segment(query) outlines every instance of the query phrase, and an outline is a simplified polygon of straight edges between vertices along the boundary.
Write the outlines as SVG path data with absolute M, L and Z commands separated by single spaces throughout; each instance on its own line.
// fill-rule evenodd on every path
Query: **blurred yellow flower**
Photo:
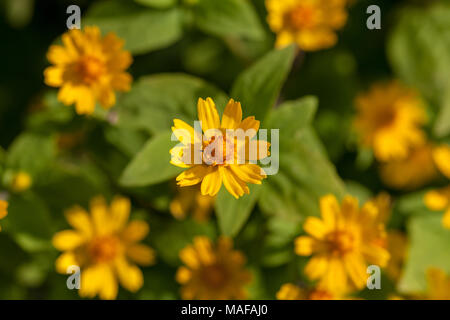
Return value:
M 191 186 L 193 187 L 177 188 L 178 193 L 170 203 L 170 211 L 173 216 L 177 219 L 182 219 L 186 218 L 187 214 L 191 212 L 194 220 L 201 222 L 207 221 L 214 206 L 215 198 L 208 195 L 202 195 L 199 186 Z
M 422 102 L 414 90 L 405 87 L 395 80 L 387 83 L 374 84 L 369 91 L 358 96 L 355 101 L 357 112 L 354 124 L 356 130 L 360 137 L 361 144 L 372 148 L 377 159 L 381 161 L 397 160 L 406 158 L 413 147 L 423 144 L 425 140 L 425 136 L 421 126 L 427 122 L 427 117 Z
M 427 270 L 427 277 L 428 289 L 426 297 L 430 300 L 450 300 L 450 277 L 447 276 L 444 271 L 436 268 L 431 268 Z
M 73 29 L 62 35 L 63 46 L 57 45 L 50 46 L 47 56 L 49 62 L 53 64 L 44 71 L 45 83 L 53 87 L 60 87 L 58 100 L 67 105 L 71 105 L 75 103 L 75 107 L 78 114 L 93 114 L 97 100 L 105 110 L 111 108 L 116 102 L 115 91 L 129 91 L 132 80 L 130 74 L 124 71 L 132 64 L 132 57 L 129 52 L 123 50 L 124 41 L 118 38 L 113 32 L 102 37 L 99 28 L 94 26 L 84 28 L 84 31 Z
M 10 186 L 12 191 L 18 193 L 28 190 L 32 184 L 32 179 L 30 175 L 26 172 L 22 171 L 18 171 L 20 172 L 15 173 L 12 179 L 11 184 Z
M 442 219 L 442 223 L 445 228 L 450 229 L 450 186 L 448 186 L 437 190 L 433 190 L 426 193 L 424 200 L 426 205 L 430 210 L 439 211 L 445 210 L 445 212 Z
M 0 219 L 2 219 L 7 216 L 8 212 L 7 210 L 8 206 L 8 202 L 4 200 L 0 200 Z M 1 230 L 1 225 L 0 227 L 0 232 Z
M 308 290 L 291 283 L 287 283 L 282 285 L 278 292 L 276 294 L 276 298 L 279 300 L 339 300 L 337 297 L 327 291 L 314 289 L 312 290 Z
M 181 298 L 186 299 L 213 300 L 246 299 L 246 292 L 244 288 L 251 280 L 251 276 L 250 272 L 244 269 L 245 259 L 244 255 L 240 252 L 233 249 L 233 244 L 230 238 L 222 237 L 218 239 L 216 246 L 213 245 L 210 239 L 204 236 L 199 236 L 194 238 L 192 245 L 189 245 L 180 251 L 180 259 L 186 265 L 179 268 L 176 275 L 176 280 L 182 285 L 181 292 Z
M 317 217 L 307 217 L 303 227 L 308 236 L 300 236 L 295 241 L 295 252 L 301 256 L 312 256 L 305 268 L 305 274 L 312 280 L 319 280 L 318 289 L 341 295 L 350 291 L 363 288 L 366 284 L 368 277 L 366 271 L 368 263 L 377 265 L 385 268 L 389 259 L 389 254 L 382 244 L 386 236 L 384 225 L 378 221 L 378 210 L 372 202 L 368 202 L 360 209 L 356 198 L 349 196 L 344 197 L 341 206 L 334 195 L 328 195 L 320 198 L 321 219 Z
M 271 30 L 277 34 L 276 47 L 283 47 L 295 42 L 303 51 L 314 51 L 329 48 L 335 45 L 337 41 L 336 31 L 342 28 L 345 24 L 347 20 L 347 13 L 346 8 L 347 0 L 266 0 L 266 6 L 268 13 L 267 20 Z
M 400 277 L 403 271 L 403 265 L 405 260 L 407 256 L 408 248 L 408 241 L 406 235 L 400 231 L 392 230 L 388 231 L 387 240 L 387 248 L 390 254 L 389 262 L 386 268 L 386 273 L 392 280 L 397 281 Z
M 248 117 L 242 120 L 242 111 L 241 104 L 231 99 L 226 106 L 221 122 L 214 102 L 210 97 L 205 100 L 200 98 L 198 102 L 198 116 L 201 123 L 205 138 L 202 140 L 202 134 L 183 121 L 175 118 L 172 130 L 183 145 L 175 147 L 170 150 L 172 164 L 183 168 L 189 168 L 176 178 L 178 185 L 182 187 L 191 186 L 201 183 L 201 194 L 215 196 L 219 191 L 223 183 L 228 191 L 236 198 L 249 193 L 247 183 L 260 184 L 262 179 L 266 177 L 264 170 L 254 163 L 250 163 L 270 154 L 268 150 L 270 146 L 269 142 L 258 140 L 249 141 L 256 135 L 260 124 L 254 117 Z M 233 136 L 240 129 L 251 134 L 242 139 Z M 194 158 L 197 151 L 201 158 L 198 165 Z M 228 136 L 227 131 L 232 131 L 232 137 Z M 221 149 L 221 154 L 215 154 L 216 150 Z M 206 150 L 211 150 L 210 155 Z M 251 149 L 253 145 L 255 150 Z
M 418 188 L 430 182 L 438 176 L 438 172 L 432 156 L 432 152 L 433 148 L 430 144 L 426 143 L 411 150 L 406 159 L 394 160 L 381 164 L 380 169 L 380 174 L 381 178 L 386 185 L 393 188 L 410 190 Z
M 69 230 L 61 231 L 55 234 L 52 241 L 55 248 L 64 252 L 58 258 L 55 263 L 57 272 L 65 274 L 69 266 L 74 265 L 81 267 L 81 286 L 79 292 L 81 297 L 93 298 L 98 294 L 101 299 L 115 299 L 118 292 L 118 281 L 127 290 L 135 292 L 141 288 L 144 280 L 142 272 L 134 263 L 146 266 L 151 265 L 154 261 L 154 251 L 149 247 L 139 243 L 148 233 L 149 229 L 147 222 L 135 220 L 128 222 L 130 211 L 130 200 L 123 197 L 115 197 L 109 207 L 102 196 L 92 199 L 90 206 L 90 215 L 82 208 L 77 206 L 67 211 L 66 216 L 68 222 L 76 230 Z
M 448 145 L 443 145 L 436 147 L 433 151 L 433 158 L 439 171 L 448 178 L 450 179 L 450 146 Z

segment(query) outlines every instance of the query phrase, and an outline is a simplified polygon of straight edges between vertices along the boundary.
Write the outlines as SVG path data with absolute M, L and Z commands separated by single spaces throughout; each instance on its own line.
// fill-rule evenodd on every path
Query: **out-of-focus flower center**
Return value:
M 296 29 L 309 28 L 314 27 L 317 23 L 317 9 L 310 5 L 300 5 L 288 13 L 287 20 L 289 25 Z
M 77 70 L 82 79 L 84 83 L 90 84 L 94 82 L 99 79 L 101 75 L 103 75 L 105 70 L 105 66 L 103 62 L 97 58 L 89 56 L 84 56 L 86 57 L 82 57 L 78 63 Z
M 333 298 L 333 297 L 329 292 L 321 290 L 315 290 L 309 293 L 309 300 L 332 300 Z
M 205 283 L 211 288 L 219 288 L 223 287 L 226 283 L 228 278 L 228 273 L 224 266 L 217 264 L 216 264 L 209 266 L 205 267 L 202 273 L 202 278 Z
M 113 236 L 105 236 L 94 239 L 89 248 L 89 253 L 91 257 L 95 262 L 99 263 L 104 262 L 108 262 L 114 259 L 118 254 L 120 250 L 120 242 L 118 238 Z
M 378 128 L 381 128 L 390 126 L 395 120 L 397 115 L 395 110 L 389 107 L 382 110 L 376 114 L 375 123 L 376 123 Z
M 356 244 L 356 238 L 354 234 L 350 232 L 346 231 L 336 231 L 329 234 L 327 238 L 331 250 L 334 254 L 339 255 L 343 255 L 351 251 L 355 248 Z
M 219 137 L 214 136 L 208 141 L 207 141 L 203 150 L 203 161 L 208 165 L 224 165 L 234 161 L 235 148 L 234 137 L 233 140 L 223 135 Z M 222 143 L 222 147 L 221 149 L 220 143 Z

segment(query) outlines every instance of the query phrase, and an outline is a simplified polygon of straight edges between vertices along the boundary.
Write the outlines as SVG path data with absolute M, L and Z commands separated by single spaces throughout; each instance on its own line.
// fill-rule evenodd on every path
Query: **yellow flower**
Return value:
M 4 200 L 0 200 L 0 219 L 2 219 L 7 216 L 8 212 L 7 210 L 8 206 L 8 202 Z M 1 230 L 1 225 L 0 227 L 0 232 Z
M 438 211 L 445 210 L 445 212 L 442 219 L 442 223 L 445 228 L 450 229 L 450 186 L 437 190 L 433 190 L 426 193 L 424 200 L 427 207 L 431 210 Z
M 436 268 L 431 268 L 427 270 L 427 279 L 428 287 L 427 298 L 430 300 L 450 300 L 450 278 L 443 271 Z
M 268 13 L 267 21 L 272 31 L 277 34 L 276 47 L 283 47 L 292 43 L 296 43 L 303 51 L 312 51 L 329 48 L 335 45 L 337 41 L 336 31 L 342 28 L 345 24 L 347 20 L 347 13 L 346 8 L 347 0 L 266 0 L 266 6 Z
M 170 211 L 173 216 L 177 219 L 184 219 L 190 211 L 192 213 L 192 218 L 200 222 L 208 220 L 210 214 L 213 209 L 215 198 L 208 195 L 202 195 L 200 189 L 196 186 L 192 186 L 194 187 L 178 188 L 178 193 L 175 197 L 170 204 Z
M 80 207 L 74 207 L 66 212 L 67 221 L 76 230 L 67 230 L 56 233 L 52 241 L 55 248 L 63 252 L 55 262 L 57 272 L 65 274 L 68 267 L 75 264 L 81 268 L 81 286 L 79 292 L 80 296 L 92 298 L 98 294 L 101 299 L 115 299 L 118 292 L 118 281 L 126 289 L 132 292 L 139 290 L 143 284 L 143 275 L 141 271 L 134 263 L 146 266 L 154 263 L 154 251 L 149 247 L 139 243 L 148 233 L 149 229 L 148 224 L 142 221 L 135 220 L 128 222 L 130 211 L 130 202 L 127 198 L 115 197 L 109 207 L 103 197 L 97 197 L 92 200 L 90 206 L 90 214 Z
M 298 286 L 291 283 L 285 283 L 279 290 L 276 295 L 277 300 L 340 300 L 334 295 L 329 292 L 322 290 L 315 289 L 313 290 L 309 290 L 301 288 Z
M 25 191 L 31 187 L 32 183 L 32 179 L 30 175 L 26 172 L 23 171 L 19 171 L 13 176 L 11 184 L 11 190 L 14 192 L 19 193 Z
M 436 147 L 433 151 L 433 158 L 438 168 L 443 175 L 450 179 L 450 146 L 446 145 L 442 145 L 438 147 Z
M 260 184 L 262 179 L 266 177 L 264 171 L 255 162 L 261 158 L 268 156 L 269 143 L 265 141 L 251 140 L 257 133 L 260 123 L 253 117 L 248 117 L 242 120 L 242 111 L 241 104 L 231 99 L 226 106 L 221 122 L 215 105 L 212 98 L 198 100 L 198 114 L 204 136 L 182 120 L 175 119 L 172 130 L 182 144 L 170 150 L 172 156 L 171 163 L 180 167 L 189 169 L 180 174 L 176 179 L 179 186 L 183 187 L 195 185 L 201 183 L 201 194 L 215 196 L 219 191 L 223 183 L 228 191 L 236 198 L 249 193 L 247 183 Z M 246 134 L 245 138 L 239 135 L 240 131 Z M 197 160 L 196 154 L 200 156 Z
M 312 256 L 305 268 L 305 274 L 312 280 L 319 280 L 318 289 L 327 291 L 337 295 L 365 287 L 368 276 L 366 270 L 368 263 L 377 265 L 385 268 L 389 259 L 389 253 L 382 245 L 386 236 L 384 225 L 378 222 L 378 210 L 370 201 L 359 210 L 358 200 L 351 196 L 346 196 L 340 206 L 335 196 L 328 195 L 320 198 L 321 219 L 316 217 L 308 217 L 305 222 L 303 228 L 310 235 L 298 237 L 295 241 L 295 252 L 301 256 Z
M 427 119 L 422 102 L 415 91 L 402 86 L 397 80 L 392 82 L 373 85 L 371 89 L 367 92 L 358 96 L 355 102 L 357 110 L 357 114 L 354 125 L 360 137 L 362 145 L 372 148 L 377 159 L 381 161 L 385 161 L 403 159 L 407 157 L 411 148 L 423 144 L 425 140 L 425 136 L 420 127 L 426 123 Z
M 214 300 L 241 299 L 246 299 L 246 293 L 244 286 L 249 283 L 251 279 L 251 275 L 248 271 L 244 269 L 245 259 L 244 255 L 240 252 L 233 249 L 233 244 L 230 238 L 222 237 L 218 239 L 216 247 L 211 243 L 210 239 L 204 236 L 199 236 L 194 238 L 192 245 L 189 245 L 180 251 L 180 259 L 186 265 L 179 268 L 176 275 L 176 280 L 182 285 L 181 296 L 184 299 Z
M 132 80 L 131 76 L 125 71 L 132 62 L 132 55 L 123 49 L 124 42 L 113 33 L 106 34 L 103 38 L 98 27 L 93 26 L 84 28 L 84 31 L 73 29 L 62 35 L 63 46 L 53 44 L 49 49 L 47 56 L 49 62 L 53 64 L 44 71 L 45 83 L 53 87 L 60 87 L 58 100 L 67 105 L 75 104 L 77 114 L 93 114 L 97 100 L 103 108 L 110 109 L 116 102 L 115 91 L 129 91 Z
M 432 153 L 433 147 L 427 143 L 412 149 L 406 159 L 399 160 L 395 160 L 382 164 L 380 168 L 380 177 L 387 186 L 397 189 L 404 189 L 409 190 L 418 188 L 426 184 L 434 179 L 438 176 L 438 172 L 433 160 Z

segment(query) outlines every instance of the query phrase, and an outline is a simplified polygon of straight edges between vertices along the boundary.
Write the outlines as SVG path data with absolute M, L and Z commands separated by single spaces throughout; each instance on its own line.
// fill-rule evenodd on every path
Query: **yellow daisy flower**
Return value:
M 18 171 L 12 178 L 11 184 L 10 186 L 12 191 L 16 193 L 19 193 L 27 190 L 31 187 L 32 183 L 33 182 L 31 177 L 28 173 L 23 171 Z
M 305 268 L 305 274 L 312 280 L 319 280 L 317 289 L 329 291 L 334 294 L 341 294 L 365 287 L 368 277 L 366 271 L 368 264 L 374 264 L 385 268 L 389 259 L 389 253 L 382 245 L 386 236 L 384 225 L 378 222 L 378 210 L 370 201 L 359 210 L 358 200 L 351 196 L 346 196 L 340 206 L 334 195 L 328 195 L 320 198 L 321 219 L 317 217 L 307 217 L 303 227 L 308 236 L 300 236 L 295 241 L 295 252 L 301 256 L 312 256 Z
M 182 120 L 175 119 L 172 130 L 183 146 L 177 146 L 170 150 L 172 164 L 184 168 L 189 168 L 176 178 L 178 185 L 182 187 L 191 186 L 201 183 L 201 194 L 215 196 L 219 191 L 223 183 L 228 191 L 236 198 L 249 193 L 247 183 L 260 184 L 262 179 L 266 177 L 264 170 L 257 165 L 256 161 L 269 155 L 269 142 L 251 139 L 256 136 L 260 123 L 253 117 L 248 117 L 242 120 L 242 111 L 241 104 L 231 99 L 226 106 L 221 122 L 214 102 L 210 97 L 205 100 L 200 98 L 198 102 L 198 115 L 204 135 L 193 128 Z M 239 132 L 246 133 L 245 137 L 239 136 Z M 200 156 L 196 160 L 196 154 Z
M 170 203 L 170 211 L 173 216 L 177 219 L 182 219 L 186 218 L 187 214 L 191 212 L 194 220 L 201 222 L 207 221 L 213 209 L 215 198 L 208 195 L 202 195 L 199 186 L 192 186 L 194 187 L 178 188 L 178 193 Z
M 109 207 L 103 197 L 97 197 L 92 200 L 90 206 L 90 215 L 82 208 L 77 206 L 67 211 L 66 216 L 67 220 L 74 230 L 61 231 L 55 234 L 52 241 L 55 248 L 64 252 L 58 258 L 55 263 L 57 272 L 65 274 L 69 266 L 74 265 L 81 267 L 81 286 L 78 293 L 82 297 L 93 298 L 98 294 L 101 299 L 115 299 L 118 292 L 118 281 L 126 289 L 132 292 L 139 290 L 143 284 L 143 275 L 141 271 L 134 263 L 146 266 L 151 265 L 154 261 L 154 251 L 149 247 L 139 243 L 148 233 L 149 229 L 148 224 L 142 221 L 134 220 L 128 223 L 131 205 L 129 199 L 122 197 L 115 197 Z
M 8 212 L 7 210 L 8 206 L 8 202 L 4 200 L 0 200 L 0 219 L 2 219 L 7 216 Z M 1 225 L 0 227 L 0 232 L 1 230 Z
M 433 190 L 426 193 L 424 200 L 426 205 L 430 210 L 439 211 L 445 210 L 445 212 L 442 219 L 442 223 L 445 228 L 450 229 L 450 186 L 437 190 Z
M 180 259 L 186 265 L 180 267 L 176 274 L 176 280 L 182 285 L 181 292 L 181 297 L 184 299 L 214 300 L 245 299 L 246 293 L 244 286 L 250 282 L 251 278 L 251 273 L 244 269 L 245 259 L 244 255 L 240 252 L 233 249 L 233 244 L 230 238 L 222 237 L 218 239 L 216 246 L 213 245 L 210 239 L 204 236 L 199 236 L 194 238 L 192 245 L 189 245 L 180 251 Z
M 428 287 L 427 298 L 430 300 L 450 300 L 450 278 L 442 270 L 435 268 L 431 268 L 427 270 L 427 279 Z
M 105 110 L 111 108 L 116 102 L 115 91 L 129 91 L 132 80 L 131 75 L 124 71 L 132 64 L 132 57 L 129 52 L 123 50 L 124 41 L 118 38 L 113 32 L 102 37 L 98 27 L 93 26 L 84 28 L 84 31 L 73 29 L 62 35 L 62 45 L 51 45 L 47 54 L 48 61 L 53 64 L 44 71 L 45 82 L 48 86 L 60 87 L 58 100 L 67 105 L 71 105 L 75 103 L 75 107 L 78 114 L 93 114 L 97 100 Z
M 347 0 L 266 0 L 266 6 L 268 13 L 267 20 L 271 30 L 277 34 L 276 47 L 283 47 L 295 42 L 303 51 L 314 51 L 329 48 L 335 45 L 337 41 L 336 31 L 342 28 L 345 24 L 347 20 L 347 13 L 346 8 Z
M 425 140 L 425 136 L 420 127 L 426 123 L 427 119 L 422 102 L 414 90 L 409 89 L 403 86 L 397 81 L 393 81 L 388 83 L 375 84 L 368 92 L 358 96 L 355 102 L 357 110 L 357 113 L 354 125 L 360 137 L 362 145 L 372 148 L 377 159 L 381 161 L 385 161 L 403 159 L 407 157 L 411 148 L 423 144 Z
M 436 147 L 433 151 L 433 158 L 440 172 L 448 178 L 450 179 L 450 146 L 448 145 L 442 145 L 438 147 Z
M 384 163 L 380 167 L 380 176 L 383 182 L 388 186 L 392 188 L 409 190 L 416 189 L 425 185 L 430 182 L 438 176 L 438 172 L 432 156 L 433 147 L 428 142 L 411 150 L 406 159 L 394 160 Z
M 287 283 L 282 285 L 276 295 L 277 300 L 340 300 L 334 295 L 329 292 L 322 290 L 315 289 L 311 290 L 308 290 L 291 283 Z

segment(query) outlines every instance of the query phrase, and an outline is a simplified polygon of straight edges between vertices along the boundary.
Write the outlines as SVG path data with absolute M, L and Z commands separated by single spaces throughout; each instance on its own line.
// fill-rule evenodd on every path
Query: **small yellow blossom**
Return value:
M 246 292 L 244 286 L 248 284 L 251 279 L 251 275 L 248 271 L 244 269 L 245 259 L 244 255 L 240 252 L 233 249 L 233 244 L 230 238 L 222 237 L 218 239 L 216 247 L 213 245 L 210 239 L 204 236 L 199 236 L 194 238 L 192 245 L 189 245 L 180 251 L 180 259 L 186 265 L 179 268 L 176 275 L 176 280 L 182 285 L 181 292 L 181 298 L 186 299 L 213 300 L 246 299 Z
M 427 299 L 432 300 L 450 300 L 450 278 L 442 270 L 435 268 L 431 268 L 427 270 L 427 276 L 428 290 L 426 296 Z
M 372 202 L 368 202 L 360 209 L 356 198 L 347 195 L 340 206 L 335 196 L 328 195 L 320 198 L 321 219 L 317 217 L 307 217 L 303 227 L 308 236 L 300 236 L 295 241 L 295 252 L 301 256 L 312 256 L 305 268 L 305 274 L 312 280 L 319 280 L 317 289 L 340 295 L 354 290 L 363 288 L 366 284 L 368 276 L 366 272 L 368 264 L 374 264 L 385 268 L 389 259 L 389 253 L 383 246 L 386 236 L 384 225 L 378 221 L 378 210 Z
M 190 211 L 192 212 L 192 216 L 194 220 L 201 222 L 207 221 L 214 206 L 215 198 L 208 195 L 202 195 L 199 186 L 191 186 L 193 187 L 178 188 L 178 193 L 170 203 L 170 211 L 173 216 L 177 219 L 184 219 Z
M 62 45 L 52 45 L 49 49 L 47 56 L 49 62 L 53 64 L 44 71 L 45 83 L 53 87 L 60 87 L 58 100 L 67 105 L 75 104 L 77 114 L 93 114 L 97 100 L 103 108 L 110 109 L 116 102 L 115 91 L 129 91 L 132 80 L 130 74 L 124 71 L 132 64 L 132 57 L 129 52 L 123 50 L 124 41 L 118 38 L 113 32 L 102 37 L 98 27 L 93 26 L 84 28 L 84 31 L 73 29 L 62 35 Z
M 361 144 L 374 150 L 375 157 L 381 161 L 397 160 L 406 158 L 413 147 L 423 144 L 425 140 L 425 136 L 421 126 L 427 122 L 427 118 L 422 101 L 414 90 L 405 87 L 395 80 L 393 82 L 376 84 L 366 93 L 359 95 L 355 102 L 357 110 L 357 114 L 354 125 L 360 137 Z
M 436 147 L 433 151 L 433 158 L 440 172 L 448 178 L 450 179 L 450 146 L 448 145 L 442 145 L 438 147 Z
M 426 205 L 430 210 L 439 211 L 445 210 L 445 212 L 442 219 L 442 223 L 445 228 L 450 229 L 450 186 L 448 186 L 438 190 L 433 190 L 426 193 L 424 200 Z
M 8 202 L 4 200 L 0 200 L 0 219 L 2 219 L 7 216 L 8 212 L 7 210 L 8 206 Z M 0 232 L 1 230 L 1 225 L 0 227 Z
M 342 28 L 345 24 L 347 20 L 347 12 L 346 10 L 347 0 L 266 0 L 266 6 L 268 13 L 267 21 L 272 31 L 277 34 L 276 47 L 283 47 L 295 42 L 303 51 L 314 51 L 329 48 L 335 45 L 337 41 L 336 31 Z
M 329 292 L 322 290 L 315 289 L 311 290 L 308 290 L 291 283 L 286 283 L 280 288 L 275 297 L 279 300 L 340 300 L 334 295 Z
M 15 174 L 14 175 L 11 182 L 11 186 L 10 186 L 12 191 L 18 193 L 28 190 L 31 187 L 32 183 L 32 179 L 30 175 L 26 172 L 22 171 L 20 171 Z
M 115 299 L 118 292 L 118 281 L 127 290 L 135 292 L 141 288 L 144 280 L 142 272 L 134 263 L 145 266 L 151 265 L 154 261 L 154 251 L 149 247 L 139 243 L 148 233 L 149 229 L 148 224 L 142 221 L 135 220 L 128 222 L 130 211 L 130 202 L 127 198 L 115 197 L 109 207 L 102 196 L 92 199 L 90 206 L 90 214 L 80 207 L 74 207 L 66 212 L 67 221 L 75 229 L 62 231 L 55 234 L 52 241 L 55 248 L 63 252 L 56 261 L 56 271 L 65 274 L 69 266 L 76 265 L 81 268 L 81 286 L 79 292 L 81 297 L 93 298 L 98 294 L 101 299 Z
M 260 123 L 253 117 L 248 117 L 242 120 L 242 111 L 241 104 L 231 99 L 226 106 L 221 122 L 213 100 L 209 98 L 205 100 L 199 98 L 198 105 L 198 115 L 204 136 L 182 120 L 175 119 L 172 130 L 183 146 L 177 146 L 170 150 L 172 156 L 171 163 L 182 168 L 189 168 L 176 178 L 178 185 L 182 187 L 191 186 L 201 183 L 201 194 L 215 196 L 219 191 L 223 183 L 227 190 L 236 198 L 249 193 L 247 183 L 260 184 L 262 179 L 266 177 L 264 171 L 254 162 L 269 155 L 270 144 L 265 141 L 251 139 L 256 136 Z M 240 138 L 235 135 L 240 131 L 246 133 L 245 137 Z M 200 158 L 196 163 L 195 154 L 199 154 Z
M 393 188 L 398 189 L 412 190 L 423 186 L 430 182 L 438 176 L 438 172 L 433 160 L 432 153 L 433 147 L 427 143 L 412 149 L 406 159 L 399 160 L 395 160 L 385 163 L 380 166 L 380 174 L 381 178 L 386 185 Z

